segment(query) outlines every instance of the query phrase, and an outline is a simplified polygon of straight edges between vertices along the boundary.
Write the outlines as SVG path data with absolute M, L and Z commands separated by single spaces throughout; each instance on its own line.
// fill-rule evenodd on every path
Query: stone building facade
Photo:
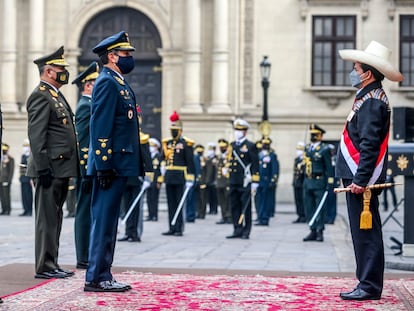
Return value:
M 184 125 L 184 134 L 202 144 L 222 138 L 232 139 L 231 121 L 237 117 L 243 117 L 253 126 L 248 135 L 253 141 L 262 137 L 257 127 L 263 115 L 263 92 L 259 65 L 265 54 L 271 63 L 270 86 L 268 92 L 268 105 L 269 121 L 272 126 L 271 137 L 281 165 L 278 193 L 278 202 L 292 202 L 292 168 L 296 142 L 308 139 L 307 129 L 310 122 L 316 122 L 327 131 L 325 139 L 334 142 L 338 140 L 355 92 L 350 86 L 347 78 L 352 66 L 339 60 L 337 53 L 338 48 L 365 48 L 371 40 L 377 40 L 393 50 L 392 61 L 409 79 L 400 84 L 385 81 L 384 85 L 393 106 L 413 106 L 414 86 L 414 32 L 411 28 L 414 18 L 414 1 L 408 0 L 133 0 L 0 0 L 0 100 L 4 121 L 4 139 L 11 147 L 10 153 L 18 158 L 23 140 L 27 135 L 26 98 L 38 83 L 38 71 L 32 60 L 51 52 L 64 45 L 71 78 L 96 58 L 90 49 L 103 38 L 121 30 L 128 31 L 132 44 L 138 49 L 135 53 L 136 69 L 127 77 L 136 92 L 143 111 L 144 130 L 159 138 L 169 135 L 169 115 L 175 110 L 180 114 Z M 75 110 L 79 90 L 69 84 L 61 89 Z

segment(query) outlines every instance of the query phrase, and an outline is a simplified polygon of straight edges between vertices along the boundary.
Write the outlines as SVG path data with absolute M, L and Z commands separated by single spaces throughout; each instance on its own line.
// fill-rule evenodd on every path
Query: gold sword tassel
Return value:
M 373 229 L 372 228 L 372 214 L 370 210 L 371 191 L 369 187 L 364 191 L 363 196 L 363 211 L 361 212 L 360 219 L 360 229 L 365 230 Z

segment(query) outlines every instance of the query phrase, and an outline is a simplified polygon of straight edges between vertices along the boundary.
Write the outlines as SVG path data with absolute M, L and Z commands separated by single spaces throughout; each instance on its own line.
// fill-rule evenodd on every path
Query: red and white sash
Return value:
M 341 138 L 340 145 L 340 149 L 343 156 L 347 164 L 353 175 L 355 175 L 358 168 L 359 163 L 360 159 L 360 153 L 354 145 L 349 135 L 347 128 L 347 124 L 350 120 L 349 118 L 345 125 Z M 368 185 L 374 184 L 380 176 L 384 166 L 385 156 L 386 156 L 389 136 L 389 131 L 381 144 L 380 149 L 375 166 L 373 173 L 368 183 Z M 363 97 L 355 102 L 352 109 L 354 112 L 358 111 L 362 104 L 369 98 L 373 98 L 380 99 L 388 105 L 388 100 L 383 90 L 381 89 L 375 89 L 367 94 Z

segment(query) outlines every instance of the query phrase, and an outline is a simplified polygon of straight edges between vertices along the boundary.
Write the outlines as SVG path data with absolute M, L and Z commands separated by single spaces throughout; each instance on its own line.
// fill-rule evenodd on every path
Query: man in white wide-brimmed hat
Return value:
M 347 205 L 357 267 L 356 273 L 359 283 L 353 291 L 339 294 L 343 300 L 376 300 L 381 298 L 383 286 L 384 266 L 384 251 L 380 216 L 379 211 L 378 191 L 371 191 L 367 186 L 384 182 L 386 175 L 387 150 L 390 122 L 390 105 L 381 83 L 384 78 L 397 82 L 404 80 L 402 74 L 391 65 L 391 51 L 380 43 L 372 41 L 365 50 L 340 50 L 339 54 L 342 59 L 354 62 L 354 66 L 350 76 L 351 84 L 358 89 L 351 111 L 348 115 L 337 155 L 336 170 L 336 176 L 342 179 L 343 185 L 350 189 L 346 194 Z

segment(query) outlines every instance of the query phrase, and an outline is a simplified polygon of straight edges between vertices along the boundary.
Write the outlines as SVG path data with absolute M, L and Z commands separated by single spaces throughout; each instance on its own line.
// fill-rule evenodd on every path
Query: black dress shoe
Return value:
M 40 279 L 46 279 L 61 278 L 65 278 L 69 276 L 65 273 L 61 272 L 60 271 L 56 269 L 56 270 L 47 271 L 47 272 L 36 273 L 34 277 Z
M 245 240 L 249 239 L 249 236 L 247 235 L 243 235 L 242 234 L 241 239 L 245 239 Z
M 118 241 L 123 242 L 124 241 L 128 241 L 130 238 L 130 236 L 127 236 L 127 235 L 123 237 L 118 239 Z
M 0 299 L 0 303 L 3 303 L 3 301 L 1 297 Z
M 226 222 L 223 218 L 222 220 L 216 222 L 216 224 L 226 224 Z
M 190 223 L 194 223 L 195 221 L 195 219 L 187 219 L 186 222 Z
M 379 300 L 381 297 L 381 295 L 374 295 L 369 293 L 362 289 L 357 287 L 353 291 L 340 293 L 340 297 L 344 300 Z
M 170 236 L 174 235 L 175 231 L 170 230 L 166 232 L 161 233 L 163 234 L 162 235 Z
M 253 225 L 257 226 L 266 226 L 270 225 L 266 222 L 258 222 Z
M 111 280 L 112 281 L 102 281 L 98 283 L 90 282 L 86 282 L 84 287 L 84 291 L 87 292 L 124 292 L 128 290 L 124 285 L 115 281 Z
M 76 264 L 76 268 L 79 269 L 87 269 L 88 267 L 88 263 L 86 262 L 79 262 Z
M 73 271 L 61 268 L 59 268 L 56 270 L 67 275 L 67 277 L 70 277 L 74 275 L 76 273 Z
M 228 239 L 241 238 L 241 234 L 233 234 L 225 237 Z
M 141 239 L 138 237 L 129 237 L 127 241 L 130 242 L 141 242 Z
M 315 241 L 316 239 L 316 232 L 317 231 L 313 230 L 304 238 L 303 237 L 303 241 Z
M 175 231 L 173 235 L 176 236 L 183 236 L 183 233 L 180 231 L 176 231 L 176 233 Z

